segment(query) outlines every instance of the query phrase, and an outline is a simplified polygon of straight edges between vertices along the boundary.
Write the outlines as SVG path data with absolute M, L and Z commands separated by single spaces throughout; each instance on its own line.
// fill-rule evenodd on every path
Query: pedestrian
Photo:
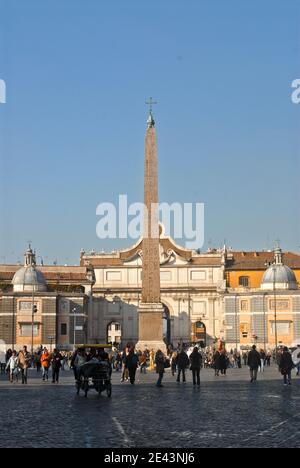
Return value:
M 176 372 L 176 370 L 177 364 L 176 366 L 177 352 L 175 351 L 174 350 L 171 356 L 171 370 L 173 378 Z
M 80 376 L 80 372 L 82 367 L 86 362 L 87 360 L 84 349 L 78 349 L 78 350 L 75 357 L 73 365 L 75 380 L 79 380 Z
M 127 346 L 123 352 L 122 355 L 122 363 L 123 369 L 122 371 L 121 382 L 128 381 L 129 374 L 128 369 L 126 362 L 127 357 L 129 353 L 129 347 Z
M 18 353 L 14 350 L 13 349 L 12 354 L 7 363 L 6 368 L 7 372 L 9 369 L 10 381 L 12 383 L 13 383 L 15 379 L 18 383 L 18 378 L 19 368 L 18 370 L 19 360 L 17 354 Z
M 200 369 L 201 371 L 202 363 L 203 359 L 198 347 L 195 347 L 193 351 L 190 356 L 190 369 L 192 370 L 193 380 L 193 386 L 196 386 L 196 382 L 198 387 L 200 387 Z M 197 383 L 196 381 L 197 378 Z
M 286 346 L 285 348 L 284 346 L 283 352 L 280 359 L 279 365 L 279 369 L 284 378 L 284 385 L 291 385 L 291 372 L 294 367 L 294 365 L 291 354 Z
M 155 360 L 156 372 L 158 375 L 158 380 L 156 384 L 157 387 L 163 387 L 162 382 L 163 377 L 165 370 L 165 365 L 166 359 L 164 353 L 160 350 L 158 350 L 155 356 Z
M 49 374 L 49 370 L 51 358 L 49 353 L 47 349 L 45 348 L 41 356 L 40 361 L 42 369 L 42 380 L 45 381 L 47 380 L 48 382 Z
M 22 350 L 20 350 L 18 355 L 19 365 L 20 370 L 21 368 L 22 384 L 27 384 L 28 380 L 28 369 L 31 365 L 31 356 L 29 352 L 27 350 L 27 346 L 24 346 Z
M 264 368 L 266 359 L 266 354 L 264 350 L 262 348 L 260 351 L 260 372 L 264 372 Z
M 215 376 L 218 377 L 219 375 L 219 363 L 220 353 L 217 349 L 213 355 L 212 361 L 212 365 L 215 371 Z
M 177 378 L 177 382 L 180 383 L 180 377 L 182 372 L 182 380 L 184 384 L 186 382 L 186 378 L 185 371 L 188 367 L 189 365 L 189 359 L 187 354 L 184 350 L 183 347 L 182 349 L 178 354 L 176 359 L 176 363 L 178 370 Z
M 53 353 L 51 357 L 52 375 L 52 383 L 59 383 L 59 378 L 61 366 L 62 357 L 60 353 L 59 353 L 57 349 L 54 349 Z
M 135 382 L 136 371 L 138 366 L 138 357 L 137 353 L 135 353 L 134 347 L 131 347 L 131 348 L 126 358 L 126 366 L 128 370 L 130 382 L 133 386 Z
M 140 373 L 146 373 L 147 363 L 147 357 L 146 352 L 144 352 L 140 355 L 139 359 L 140 369 Z
M 260 355 L 257 351 L 255 345 L 253 345 L 251 350 L 248 355 L 248 361 L 247 363 L 250 369 L 250 373 L 251 383 L 255 381 L 257 381 L 258 368 L 259 368 L 261 364 L 261 360 Z

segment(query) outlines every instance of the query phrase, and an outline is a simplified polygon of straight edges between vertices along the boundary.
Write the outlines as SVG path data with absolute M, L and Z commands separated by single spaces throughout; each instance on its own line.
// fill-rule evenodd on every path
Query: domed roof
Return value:
M 298 289 L 298 285 L 296 277 L 294 272 L 287 266 L 283 264 L 282 259 L 282 252 L 279 248 L 275 250 L 275 263 L 268 268 L 264 274 L 262 279 L 261 286 L 262 289 L 274 289 L 274 285 L 276 289 Z
M 41 271 L 38 270 L 35 265 L 35 255 L 30 248 L 29 248 L 25 254 L 25 266 L 19 269 L 15 274 L 13 278 L 12 283 L 14 287 L 14 291 L 47 291 L 46 282 L 44 276 Z
M 44 291 L 46 288 L 46 282 L 44 276 L 41 271 L 37 270 L 34 266 L 26 266 L 28 267 L 23 267 L 16 272 L 11 283 L 15 286 L 34 286 L 34 290 L 40 289 L 42 286 Z

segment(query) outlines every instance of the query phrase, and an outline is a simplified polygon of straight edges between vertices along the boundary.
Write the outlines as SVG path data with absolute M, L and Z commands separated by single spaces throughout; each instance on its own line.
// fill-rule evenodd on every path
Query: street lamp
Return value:
M 274 302 L 274 322 L 275 340 L 275 357 L 277 361 L 278 343 L 277 322 L 277 312 L 276 293 L 276 266 L 274 263 L 273 268 L 273 284 Z
M 31 353 L 33 356 L 34 340 L 34 316 L 37 312 L 37 306 L 36 306 L 33 301 L 32 310 L 32 332 L 31 349 Z M 33 300 L 34 302 L 34 297 Z

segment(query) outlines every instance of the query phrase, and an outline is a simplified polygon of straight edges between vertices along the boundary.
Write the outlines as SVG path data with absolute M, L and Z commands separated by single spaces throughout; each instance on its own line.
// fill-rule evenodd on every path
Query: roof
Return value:
M 87 274 L 87 267 L 65 266 L 49 266 L 37 266 L 38 270 L 42 273 L 47 283 L 48 282 L 54 282 L 56 283 L 61 282 L 88 283 Z M 12 281 L 15 274 L 20 269 L 20 265 L 0 265 L 0 281 L 7 282 Z
M 226 270 L 230 271 L 239 270 L 266 270 L 268 264 L 274 262 L 274 252 L 272 251 L 249 252 L 233 251 L 228 254 L 226 266 Z M 300 269 L 300 255 L 290 252 L 283 252 L 283 261 L 285 265 L 292 269 Z

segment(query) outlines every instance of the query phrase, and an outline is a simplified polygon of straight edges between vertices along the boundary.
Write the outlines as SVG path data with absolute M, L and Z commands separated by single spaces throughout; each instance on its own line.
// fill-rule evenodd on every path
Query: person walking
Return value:
M 59 378 L 61 366 L 62 357 L 60 353 L 59 353 L 57 349 L 54 349 L 53 353 L 51 357 L 52 373 L 52 383 L 59 383 Z
M 135 381 L 136 372 L 138 365 L 138 360 L 139 362 L 138 356 L 133 347 L 132 347 L 129 352 L 129 353 L 126 358 L 126 366 L 128 370 L 129 374 L 129 377 L 131 385 L 134 385 Z
M 178 354 L 176 358 L 176 364 L 178 369 L 177 382 L 180 383 L 180 377 L 182 372 L 182 380 L 184 384 L 186 381 L 185 369 L 189 366 L 189 359 L 187 354 L 184 350 L 183 347 L 182 349 Z
M 264 372 L 265 363 L 266 359 L 266 354 L 264 350 L 262 348 L 260 351 L 260 372 Z
M 85 364 L 87 360 L 86 356 L 85 351 L 84 349 L 78 349 L 74 360 L 73 365 L 75 380 L 79 380 L 81 367 Z
M 6 370 L 7 372 L 9 369 L 10 382 L 13 383 L 15 379 L 18 383 L 18 374 L 19 370 L 18 368 L 19 360 L 17 354 L 18 353 L 14 350 L 13 349 L 12 354 L 9 359 L 6 366 Z
M 128 381 L 128 376 L 129 376 L 128 372 L 128 368 L 126 363 L 127 357 L 129 353 L 129 349 L 130 348 L 126 347 L 122 354 L 122 364 L 123 368 L 122 371 L 121 382 Z
M 165 370 L 165 365 L 166 359 L 164 353 L 160 350 L 158 350 L 155 356 L 155 360 L 156 372 L 158 375 L 158 380 L 156 384 L 157 387 L 163 387 L 162 382 L 163 377 Z
M 22 350 L 19 351 L 18 360 L 19 358 L 19 367 L 21 370 L 22 380 L 22 384 L 27 384 L 28 380 L 28 368 L 30 367 L 31 363 L 31 356 L 29 352 L 27 350 L 27 346 L 24 346 Z
M 177 352 L 175 351 L 174 350 L 171 356 L 171 370 L 173 378 L 176 372 L 176 368 L 177 366 L 176 362 L 177 356 Z
M 279 369 L 284 379 L 284 385 L 291 385 L 291 381 L 292 377 L 291 376 L 291 372 L 294 367 L 294 365 L 291 354 L 288 349 L 287 347 L 284 347 L 279 363 Z
M 48 381 L 49 375 L 49 370 L 51 358 L 49 353 L 47 349 L 45 348 L 41 356 L 40 361 L 42 369 L 42 380 L 44 381 Z
M 145 373 L 146 375 L 147 361 L 147 356 L 145 351 L 140 355 L 139 359 L 140 369 L 140 373 Z
M 190 356 L 190 368 L 192 372 L 193 378 L 193 386 L 196 386 L 196 382 L 198 387 L 200 387 L 200 372 L 202 365 L 202 363 L 203 359 L 198 347 L 195 347 L 193 351 Z M 197 383 L 196 381 L 197 378 Z
M 255 345 L 253 345 L 251 350 L 248 355 L 248 361 L 247 363 L 250 369 L 250 373 L 251 383 L 255 381 L 257 381 L 258 368 L 259 368 L 261 364 L 261 360 L 260 355 L 257 351 Z

